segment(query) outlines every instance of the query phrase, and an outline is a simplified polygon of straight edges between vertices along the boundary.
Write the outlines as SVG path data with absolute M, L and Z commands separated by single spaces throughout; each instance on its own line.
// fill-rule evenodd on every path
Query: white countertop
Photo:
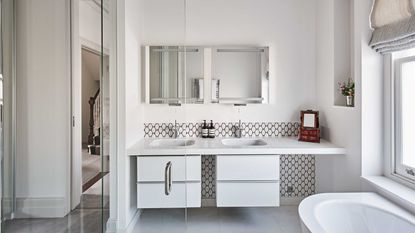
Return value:
M 339 147 L 327 141 L 323 140 L 319 143 L 300 142 L 296 137 L 268 137 L 264 138 L 259 138 L 265 141 L 268 145 L 258 146 L 226 146 L 221 143 L 221 140 L 226 138 L 205 139 L 203 138 L 190 138 L 195 140 L 195 144 L 190 146 L 182 147 L 156 147 L 150 146 L 150 143 L 155 140 L 159 140 L 161 138 L 146 138 L 139 141 L 127 149 L 127 155 L 130 156 L 175 155 L 195 154 L 208 155 L 221 155 L 244 154 L 275 154 L 279 155 L 284 154 L 303 154 L 326 155 L 345 154 L 346 152 L 345 148 Z

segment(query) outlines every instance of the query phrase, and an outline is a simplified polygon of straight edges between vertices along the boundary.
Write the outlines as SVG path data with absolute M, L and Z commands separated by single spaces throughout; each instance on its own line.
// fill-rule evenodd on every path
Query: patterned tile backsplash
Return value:
M 281 155 L 280 160 L 280 193 L 281 197 L 294 198 L 306 197 L 315 193 L 315 157 L 311 155 Z M 298 136 L 299 126 L 299 122 L 242 122 L 243 137 L 266 137 L 289 136 Z M 202 155 L 202 199 L 216 199 L 216 155 Z M 154 137 L 163 138 L 173 137 L 173 123 L 144 123 L 144 136 L 148 138 Z M 201 137 L 201 123 L 177 123 L 179 137 Z M 230 122 L 226 123 L 215 123 L 216 137 L 233 137 L 235 134 L 235 127 L 239 124 L 236 122 Z
M 289 136 L 298 136 L 299 130 L 299 122 L 244 122 L 240 125 L 243 130 L 243 136 L 248 137 L 266 137 Z M 173 137 L 174 133 L 174 123 L 144 123 L 144 137 Z M 201 137 L 201 129 L 202 123 L 179 123 L 176 125 L 179 137 Z M 226 123 L 216 123 L 214 124 L 216 131 L 215 133 L 217 137 L 234 137 L 237 124 L 237 122 L 228 122 Z

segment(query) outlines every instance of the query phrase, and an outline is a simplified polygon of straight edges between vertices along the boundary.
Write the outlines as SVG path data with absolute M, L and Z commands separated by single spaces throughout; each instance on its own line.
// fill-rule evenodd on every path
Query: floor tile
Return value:
M 170 209 L 144 210 L 133 231 L 135 233 L 199 233 L 301 233 L 301 228 L 298 213 L 298 206 L 284 206 L 276 208 L 201 208 L 189 209 L 185 212 L 181 209 Z

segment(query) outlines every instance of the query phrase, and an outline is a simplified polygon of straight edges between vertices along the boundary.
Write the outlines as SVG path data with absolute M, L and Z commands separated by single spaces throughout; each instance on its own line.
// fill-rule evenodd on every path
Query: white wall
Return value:
M 347 149 L 347 153 L 345 156 L 323 157 L 317 157 L 316 164 L 316 186 L 317 192 L 350 191 L 360 191 L 361 159 L 361 97 L 360 93 L 361 81 L 360 75 L 353 74 L 356 84 L 356 103 L 354 108 L 335 106 L 334 92 L 335 86 L 335 77 L 344 76 L 355 72 L 349 67 L 350 62 L 337 63 L 335 59 L 340 56 L 347 56 L 347 53 L 343 54 L 341 49 L 335 47 L 345 43 L 338 43 L 339 37 L 343 34 L 337 34 L 335 28 L 346 24 L 340 20 L 352 20 L 343 17 L 335 19 L 338 15 L 345 15 L 344 11 L 340 13 L 338 11 L 347 10 L 351 8 L 345 8 L 337 7 L 336 4 L 352 4 L 351 0 L 340 0 L 336 1 L 326 0 L 317 0 L 317 30 L 316 34 L 317 48 L 316 62 L 317 92 L 319 109 L 322 114 L 320 119 L 323 130 L 323 136 L 334 143 Z M 352 59 L 349 55 L 347 59 Z
M 383 132 L 382 128 L 383 116 L 382 100 L 383 96 L 382 56 L 373 51 L 368 45 L 371 34 L 368 21 L 372 2 L 371 0 L 340 0 L 336 1 L 326 0 L 318 0 L 317 15 L 317 54 L 316 58 L 317 64 L 317 88 L 319 108 L 323 114 L 321 118 L 321 124 L 324 129 L 323 136 L 336 144 L 347 148 L 347 154 L 343 156 L 330 158 L 318 156 L 316 166 L 317 192 L 354 191 L 360 191 L 362 188 L 360 176 L 365 175 L 379 175 L 382 171 L 382 158 Z M 356 83 L 355 108 L 350 108 L 333 105 L 339 103 L 337 93 L 333 92 L 336 87 L 337 77 L 352 75 Z M 350 20 L 352 40 L 351 54 L 338 47 L 347 44 L 342 37 L 344 33 L 338 33 L 340 27 L 348 24 L 340 20 Z M 350 19 L 345 18 L 345 11 L 350 10 Z M 351 7 L 339 7 L 349 3 Z M 350 60 L 346 62 L 345 57 Z
M 355 36 L 356 44 L 356 48 L 360 48 L 360 69 L 355 70 L 361 75 L 362 120 L 362 176 L 379 175 L 383 175 L 384 153 L 384 137 L 385 133 L 384 126 L 384 72 L 383 56 L 375 51 L 368 45 L 371 38 L 372 31 L 367 23 L 367 19 L 372 7 L 372 1 L 368 0 L 364 1 L 359 1 L 355 0 L 355 23 L 356 31 Z
M 257 45 L 270 46 L 270 104 L 264 105 L 250 105 L 246 107 L 241 107 L 210 105 L 189 105 L 178 108 L 159 105 L 144 106 L 144 122 L 170 122 L 176 119 L 180 121 L 199 122 L 205 119 L 211 119 L 215 121 L 236 121 L 240 119 L 244 121 L 298 121 L 300 109 L 316 108 L 315 67 L 315 36 L 316 0 L 260 0 L 256 1 L 248 0 L 209 0 L 195 0 L 187 1 L 187 24 L 185 24 L 184 0 L 140 0 L 141 4 L 139 11 L 141 18 L 141 45 L 175 45 L 179 44 L 198 45 Z M 137 80 L 142 78 L 138 75 Z
M 23 0 L 16 1 L 17 35 L 17 113 L 16 192 L 18 209 L 17 213 L 18 217 L 32 216 L 43 217 L 55 217 L 64 216 L 68 208 L 69 200 L 68 195 L 69 187 L 70 139 L 70 88 L 69 32 L 68 28 L 69 22 L 69 2 L 65 0 Z
M 137 12 L 139 8 L 139 2 L 135 0 L 122 0 L 117 2 L 117 31 L 118 35 L 117 52 L 117 59 L 118 77 L 124 77 L 119 79 L 118 84 L 118 131 L 117 135 L 119 142 L 118 146 L 117 171 L 117 183 L 118 187 L 117 192 L 117 227 L 120 232 L 126 231 L 138 210 L 136 204 L 136 164 L 135 159 L 127 156 L 126 151 L 127 147 L 141 138 L 143 133 L 141 104 L 138 99 L 141 95 L 141 82 L 138 78 L 141 72 L 140 66 L 141 60 L 141 53 L 139 33 L 139 18 Z
M 352 26 L 352 7 L 351 0 L 337 0 L 333 1 L 334 5 L 333 9 L 334 15 L 333 23 L 335 24 L 334 31 L 334 84 L 333 88 L 334 96 L 333 104 L 342 106 L 346 105 L 345 97 L 338 90 L 339 87 L 338 82 L 347 82 L 349 78 L 353 78 L 352 68 L 351 64 L 352 60 L 351 58 L 352 50 L 351 44 L 352 38 L 351 32 Z
M 81 22 L 79 26 L 79 32 L 82 44 L 90 48 L 100 51 L 101 39 L 101 14 L 100 9 L 93 1 L 79 0 L 79 21 Z

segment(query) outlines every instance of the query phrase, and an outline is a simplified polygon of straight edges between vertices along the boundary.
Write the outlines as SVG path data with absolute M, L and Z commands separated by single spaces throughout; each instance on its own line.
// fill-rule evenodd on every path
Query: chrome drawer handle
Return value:
M 165 170 L 165 195 L 169 195 L 171 193 L 172 185 L 171 171 L 172 163 L 170 160 L 166 165 Z

